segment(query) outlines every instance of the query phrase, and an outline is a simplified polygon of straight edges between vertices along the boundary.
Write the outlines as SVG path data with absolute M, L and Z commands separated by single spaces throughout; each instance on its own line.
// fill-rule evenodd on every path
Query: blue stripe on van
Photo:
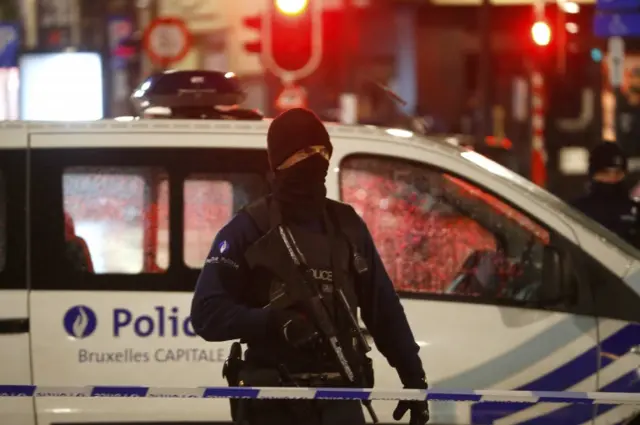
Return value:
M 528 421 L 520 422 L 521 425 L 533 425 L 558 424 L 562 423 L 567 424 L 580 424 L 591 420 L 594 412 L 594 406 L 573 404 L 556 410 L 545 415 L 540 416 Z M 633 370 L 607 385 L 600 388 L 600 391 L 607 392 L 636 392 L 640 391 L 640 377 L 637 371 Z M 615 407 L 614 405 L 594 405 L 597 410 L 597 416 L 609 411 Z
M 563 391 L 596 373 L 598 361 L 598 348 L 595 344 L 593 347 L 552 371 L 516 389 L 528 391 Z M 604 367 L 614 361 L 616 357 L 627 353 L 631 347 L 640 343 L 640 325 L 631 324 L 624 327 L 604 340 L 601 345 L 602 349 L 601 367 Z M 533 403 L 498 403 L 488 402 L 475 404 L 471 408 L 471 418 L 473 424 L 490 424 L 499 419 L 531 407 Z M 594 410 L 591 406 L 573 404 L 565 409 L 572 409 L 576 416 L 581 416 Z M 558 423 L 568 424 L 581 422 L 574 421 L 568 422 L 564 416 Z

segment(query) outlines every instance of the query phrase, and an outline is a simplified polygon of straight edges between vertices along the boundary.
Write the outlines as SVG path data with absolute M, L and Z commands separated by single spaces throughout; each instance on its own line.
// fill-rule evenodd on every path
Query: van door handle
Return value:
M 12 318 L 10 319 L 0 319 L 0 334 L 24 334 L 29 333 L 29 318 Z

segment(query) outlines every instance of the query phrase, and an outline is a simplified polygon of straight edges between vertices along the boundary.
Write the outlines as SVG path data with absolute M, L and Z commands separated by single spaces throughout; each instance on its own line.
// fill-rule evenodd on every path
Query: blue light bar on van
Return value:
M 246 94 L 242 88 L 236 75 L 231 72 L 200 70 L 189 70 L 187 71 L 168 71 L 151 76 L 140 84 L 132 93 L 131 100 L 138 114 L 143 115 L 152 108 L 170 110 L 170 118 L 176 118 L 262 119 L 262 115 L 254 110 L 244 109 L 239 106 L 246 98 Z

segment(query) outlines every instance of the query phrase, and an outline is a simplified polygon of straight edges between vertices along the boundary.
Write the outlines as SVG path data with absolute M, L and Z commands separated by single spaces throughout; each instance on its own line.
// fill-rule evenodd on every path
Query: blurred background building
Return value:
M 609 84 L 606 56 L 606 38 L 597 38 L 593 31 L 596 6 L 592 1 L 533 2 L 524 0 L 323 0 L 322 5 L 322 59 L 316 71 L 295 83 L 304 93 L 304 103 L 327 120 L 341 120 L 343 93 L 353 93 L 357 99 L 355 117 L 358 123 L 407 128 L 414 117 L 420 117 L 423 127 L 432 134 L 466 134 L 478 150 L 505 156 L 503 163 L 530 178 L 534 172 L 530 152 L 542 143 L 547 175 L 539 182 L 564 197 L 585 181 L 585 151 L 603 137 L 614 138 L 615 95 Z M 91 102 L 102 104 L 82 119 L 133 115 L 128 98 L 133 88 L 151 73 L 163 69 L 219 69 L 234 71 L 243 81 L 248 93 L 247 106 L 260 109 L 270 116 L 278 112 L 277 101 L 286 85 L 262 61 L 261 15 L 270 0 L 3 0 L 0 4 L 0 120 L 37 117 L 31 93 L 41 93 L 56 81 L 75 81 L 77 96 L 88 95 L 82 84 L 92 88 L 99 77 L 100 93 L 91 94 Z M 182 40 L 180 34 L 165 31 L 146 44 L 144 35 L 158 18 L 178 18 L 189 41 L 173 53 L 174 60 L 158 61 L 150 50 L 172 51 L 171 43 Z M 88 57 L 46 79 L 36 69 L 44 69 L 42 55 L 72 51 L 95 53 L 101 70 Z M 640 63 L 640 43 L 628 36 L 625 67 Z M 544 22 L 550 33 L 548 42 L 531 33 L 535 21 Z M 394 102 L 377 84 L 389 87 L 406 102 Z M 53 92 L 47 105 L 54 105 L 57 94 Z M 533 75 L 540 76 L 540 86 L 535 86 Z

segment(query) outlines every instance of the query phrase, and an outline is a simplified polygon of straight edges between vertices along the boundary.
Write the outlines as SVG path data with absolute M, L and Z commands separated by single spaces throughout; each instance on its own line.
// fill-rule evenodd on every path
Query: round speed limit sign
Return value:
M 187 55 L 192 43 L 192 38 L 186 24 L 182 19 L 175 17 L 160 17 L 152 21 L 145 31 L 143 38 L 143 45 L 145 50 L 153 62 L 162 66 L 167 66 L 171 63 L 180 61 Z

